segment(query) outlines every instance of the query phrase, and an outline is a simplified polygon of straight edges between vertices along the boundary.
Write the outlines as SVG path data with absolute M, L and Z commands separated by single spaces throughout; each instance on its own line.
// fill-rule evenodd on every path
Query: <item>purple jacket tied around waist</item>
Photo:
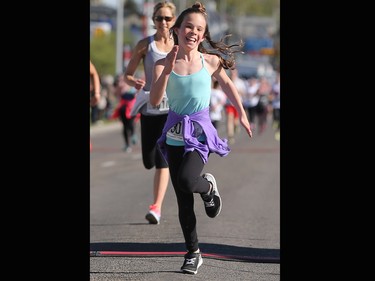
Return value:
M 222 157 L 227 156 L 230 151 L 230 149 L 227 143 L 227 139 L 220 139 L 215 128 L 212 124 L 209 114 L 209 107 L 190 115 L 180 115 L 169 109 L 167 120 L 164 126 L 162 134 L 157 143 L 159 148 L 166 160 L 168 160 L 166 146 L 166 134 L 174 125 L 181 121 L 182 121 L 182 127 L 183 137 L 185 144 L 185 154 L 190 151 L 197 150 L 205 164 L 207 164 L 209 152 L 213 152 L 218 154 Z M 197 138 L 193 135 L 194 129 L 193 121 L 199 124 L 202 128 L 206 136 L 206 144 L 199 142 Z

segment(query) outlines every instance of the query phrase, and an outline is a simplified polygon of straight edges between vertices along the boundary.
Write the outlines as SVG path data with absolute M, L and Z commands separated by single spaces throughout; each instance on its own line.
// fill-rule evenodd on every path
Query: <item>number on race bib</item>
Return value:
M 164 96 L 160 104 L 156 106 L 152 106 L 148 101 L 147 106 L 147 112 L 153 114 L 157 114 L 164 113 L 169 110 L 169 106 L 168 99 L 166 96 Z

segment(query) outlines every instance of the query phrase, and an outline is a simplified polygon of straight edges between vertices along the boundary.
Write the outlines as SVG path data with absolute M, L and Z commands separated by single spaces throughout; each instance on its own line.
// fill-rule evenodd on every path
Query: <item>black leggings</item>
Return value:
M 158 169 L 163 168 L 168 168 L 168 163 L 164 159 L 161 153 L 156 147 L 156 143 L 159 137 L 161 136 L 164 125 L 167 119 L 168 114 L 150 116 L 141 114 L 140 123 L 141 121 L 141 135 L 142 155 L 143 163 L 145 168 L 148 169 L 155 167 Z
M 184 157 L 184 146 L 173 146 L 167 145 L 168 160 L 170 175 L 177 199 L 179 221 L 184 237 L 187 250 L 191 252 L 199 249 L 198 244 L 198 239 L 196 229 L 196 217 L 194 211 L 194 193 L 207 193 L 210 188 L 209 182 L 200 175 L 204 167 L 204 163 L 198 152 L 195 150 L 191 152 L 187 152 Z
M 126 118 L 126 105 L 123 105 L 120 109 L 120 116 L 123 126 L 123 136 L 125 143 L 126 147 L 130 145 L 129 141 L 129 137 L 133 136 L 134 134 L 134 123 L 135 117 L 132 117 L 129 119 Z
M 252 107 L 249 106 L 244 108 L 247 110 L 250 123 L 255 123 L 256 113 L 256 106 L 252 106 Z
M 280 127 L 280 108 L 273 108 L 273 121 L 276 122 L 277 122 L 277 128 L 279 131 Z

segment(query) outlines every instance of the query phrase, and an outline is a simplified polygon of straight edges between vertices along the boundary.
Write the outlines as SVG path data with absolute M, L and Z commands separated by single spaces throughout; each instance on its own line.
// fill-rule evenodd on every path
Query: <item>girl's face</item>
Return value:
M 171 9 L 167 7 L 162 7 L 164 8 L 160 8 L 156 13 L 154 18 L 153 19 L 154 24 L 157 30 L 157 31 L 168 32 L 169 32 L 169 30 L 174 24 L 176 19 L 173 15 Z
M 203 15 L 199 13 L 191 13 L 185 16 L 182 22 L 180 27 L 175 29 L 175 33 L 177 34 L 179 44 L 183 44 L 192 49 L 194 48 L 198 48 L 198 45 L 205 39 L 204 35 L 206 27 L 206 21 Z

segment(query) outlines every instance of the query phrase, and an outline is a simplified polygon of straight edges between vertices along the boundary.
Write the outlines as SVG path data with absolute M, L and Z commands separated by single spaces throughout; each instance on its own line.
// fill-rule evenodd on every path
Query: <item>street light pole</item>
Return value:
M 119 74 L 123 72 L 123 26 L 124 4 L 124 0 L 117 0 L 117 19 L 116 24 L 117 22 L 116 33 L 116 74 Z

